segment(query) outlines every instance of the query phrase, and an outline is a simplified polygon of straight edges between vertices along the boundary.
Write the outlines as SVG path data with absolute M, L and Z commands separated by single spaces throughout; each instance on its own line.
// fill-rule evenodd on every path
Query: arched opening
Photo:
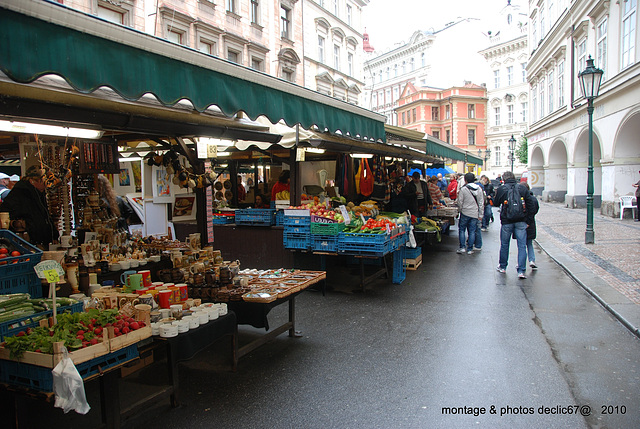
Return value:
M 568 175 L 569 195 L 572 196 L 572 201 L 568 203 L 570 207 L 586 207 L 588 167 L 588 142 L 589 136 L 587 128 L 579 136 L 575 144 L 574 149 L 573 165 L 569 168 Z M 602 200 L 602 167 L 601 165 L 602 153 L 600 141 L 597 134 L 594 129 L 593 138 L 593 163 L 594 171 L 593 175 L 594 183 L 594 208 L 600 208 Z
M 528 182 L 534 195 L 538 196 L 542 196 L 544 189 L 545 179 L 544 162 L 544 158 L 542 150 L 539 146 L 535 146 L 532 150 L 530 158 L 529 175 Z
M 546 201 L 564 202 L 567 191 L 567 151 L 563 140 L 557 140 L 552 143 L 549 153 L 548 160 L 545 170 L 545 185 L 542 197 Z
M 640 110 L 633 111 L 622 121 L 614 142 L 613 157 L 614 161 L 613 165 L 606 165 L 605 170 L 603 192 L 604 192 L 603 199 L 605 202 L 603 209 L 603 213 L 614 216 L 619 216 L 620 209 L 619 200 L 619 196 L 631 195 L 635 195 L 635 189 L 632 184 L 637 183 L 640 175 L 640 144 L 638 140 L 640 133 Z

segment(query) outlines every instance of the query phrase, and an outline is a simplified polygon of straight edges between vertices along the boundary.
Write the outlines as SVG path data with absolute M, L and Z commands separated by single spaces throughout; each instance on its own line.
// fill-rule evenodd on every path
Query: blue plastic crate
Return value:
M 383 256 L 389 252 L 391 248 L 391 244 L 390 237 L 386 234 L 370 234 L 348 233 L 340 233 L 338 236 L 338 252 L 357 255 L 362 255 Z
M 383 266 L 384 264 L 384 259 L 383 257 L 373 258 L 359 258 L 355 256 L 348 255 L 347 258 L 347 264 L 352 265 L 359 265 L 362 260 L 363 265 Z
M 235 216 L 233 215 L 213 215 L 212 220 L 212 224 L 231 224 L 235 222 Z
M 276 219 L 275 224 L 276 226 L 280 226 L 284 225 L 284 211 L 282 210 L 277 210 L 276 213 Z
M 311 249 L 315 251 L 330 252 L 337 252 L 338 248 L 338 235 L 323 235 L 311 234 Z
M 299 249 L 306 250 L 310 249 L 311 245 L 311 237 L 310 233 L 296 233 L 288 232 L 285 230 L 283 234 L 283 243 L 285 248 L 292 249 Z
M 18 362 L 7 360 L 0 360 L 0 381 L 12 385 L 26 387 L 38 391 L 51 392 L 53 389 L 53 383 L 52 368 L 44 367 Z M 78 371 L 83 379 L 98 374 L 100 370 L 105 370 L 132 360 L 139 356 L 137 345 L 135 344 L 117 351 L 76 365 Z
M 14 319 L 10 321 L 0 323 L 0 342 L 4 341 L 5 337 L 13 336 L 22 331 L 24 331 L 28 328 L 33 328 L 38 326 L 41 319 L 50 317 L 52 314 L 52 310 L 47 310 L 47 311 L 35 313 L 31 315 Z M 64 312 L 77 313 L 83 311 L 83 302 L 79 302 L 70 306 L 66 306 L 58 308 L 57 313 L 60 314 Z
M 415 259 L 422 254 L 422 248 L 420 247 L 413 248 L 405 247 L 405 258 L 408 259 Z
M 284 225 L 284 231 L 288 233 L 305 234 L 311 234 L 311 232 L 310 225 L 301 225 L 297 226 L 289 225 Z
M 297 216 L 285 215 L 284 218 L 284 225 L 287 226 L 293 226 L 297 227 L 302 226 L 309 226 L 310 228 L 311 220 L 310 222 L 311 217 L 309 216 Z
M 275 224 L 275 209 L 240 209 L 235 211 L 235 225 L 256 226 L 270 226 Z
M 6 230 L 0 230 L 0 237 L 10 242 L 13 247 L 23 254 L 19 256 L 3 258 L 0 262 L 0 278 L 21 274 L 32 273 L 35 265 L 41 261 L 42 255 L 42 251 L 36 247 L 19 237 L 10 231 Z M 3 294 L 10 293 L 15 293 L 2 291 Z
M 31 272 L 16 274 L 4 277 L 0 276 L 0 294 L 25 293 L 29 293 L 32 298 L 42 298 L 42 292 L 41 281 L 33 269 L 31 269 Z
M 406 276 L 406 268 L 404 264 L 405 254 L 405 247 L 403 244 L 399 249 L 393 252 L 393 265 L 392 284 L 401 284 L 405 280 Z

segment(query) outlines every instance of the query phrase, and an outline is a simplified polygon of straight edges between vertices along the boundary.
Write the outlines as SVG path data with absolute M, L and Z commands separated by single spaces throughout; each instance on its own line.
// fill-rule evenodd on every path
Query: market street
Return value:
M 210 347 L 180 366 L 182 407 L 171 410 L 165 400 L 129 427 L 183 428 L 353 428 L 498 427 L 635 427 L 640 418 L 639 340 L 571 279 L 554 261 L 537 249 L 538 271 L 519 281 L 514 266 L 515 240 L 506 275 L 497 273 L 499 223 L 494 223 L 484 235 L 484 251 L 471 255 L 457 255 L 457 230 L 453 230 L 436 249 L 423 255 L 425 260 L 418 271 L 410 271 L 402 285 L 391 285 L 385 278 L 371 285 L 365 293 L 351 293 L 354 284 L 339 286 L 324 297 L 318 292 L 304 292 L 297 300 L 297 327 L 304 337 L 295 339 L 282 336 L 241 359 L 236 373 L 230 372 L 223 345 Z M 57 409 L 34 415 L 35 419 L 52 417 L 53 427 L 99 421 L 100 411 L 96 382 L 88 384 L 88 398 L 93 408 L 87 416 L 65 415 Z M 128 403 L 146 389 L 153 390 L 167 378 L 164 366 L 151 366 L 139 373 L 146 383 L 141 389 L 125 383 L 120 396 Z M 269 316 L 273 323 L 286 318 L 286 306 L 276 307 Z M 241 341 L 246 341 L 253 330 L 240 326 Z M 554 206 L 542 205 L 540 220 Z M 590 412 L 586 419 L 577 414 Z

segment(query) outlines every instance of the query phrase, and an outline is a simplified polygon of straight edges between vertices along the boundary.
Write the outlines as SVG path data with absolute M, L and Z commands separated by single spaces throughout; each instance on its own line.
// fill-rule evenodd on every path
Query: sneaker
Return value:
M 470 255 L 474 254 L 474 251 L 472 250 L 470 250 L 466 252 L 468 253 L 466 254 Z
M 532 270 L 536 270 L 537 268 L 536 262 L 532 261 L 529 263 L 529 267 L 530 266 Z
M 501 266 L 497 266 L 497 268 L 496 268 L 498 272 L 503 274 L 506 273 L 506 269 L 504 268 L 499 267 Z
M 481 251 L 482 249 L 483 248 L 479 248 L 474 246 L 472 250 L 475 251 Z
M 457 250 L 456 253 L 458 254 L 462 254 L 466 253 L 466 250 L 463 248 L 461 248 Z
M 487 232 L 488 230 L 488 228 L 484 227 L 480 229 L 482 232 Z
M 526 277 L 525 273 L 519 273 L 518 276 L 519 279 L 526 279 Z

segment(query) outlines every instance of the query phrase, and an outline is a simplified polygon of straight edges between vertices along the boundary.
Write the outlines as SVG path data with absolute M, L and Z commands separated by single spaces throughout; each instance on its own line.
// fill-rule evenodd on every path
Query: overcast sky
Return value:
M 441 29 L 446 24 L 459 18 L 470 18 L 489 19 L 507 4 L 507 0 L 371 0 L 369 4 L 363 8 L 362 22 L 370 38 L 370 43 L 378 50 L 382 50 L 395 44 L 407 40 L 417 30 Z

